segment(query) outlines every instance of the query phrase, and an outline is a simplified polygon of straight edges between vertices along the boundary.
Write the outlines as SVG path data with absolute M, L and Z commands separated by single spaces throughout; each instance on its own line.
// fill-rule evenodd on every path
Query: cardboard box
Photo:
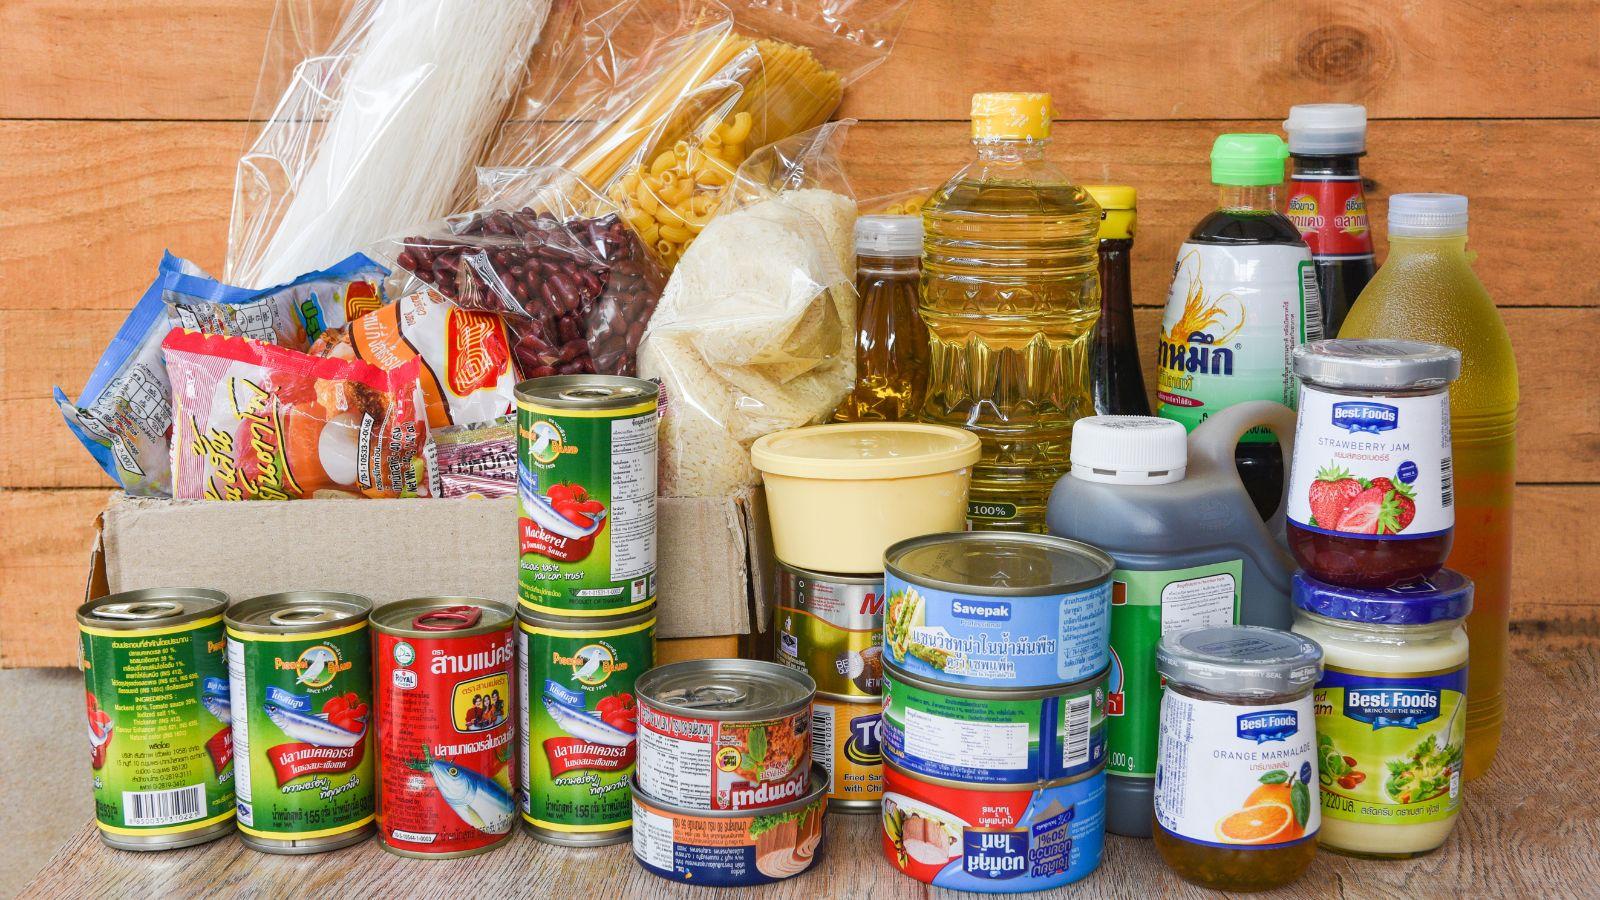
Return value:
M 286 590 L 323 589 L 358 593 L 380 604 L 417 596 L 476 596 L 516 605 L 517 549 L 515 499 L 318 500 L 233 502 L 140 499 L 116 494 L 101 515 L 87 592 L 90 597 L 147 587 L 200 586 L 222 590 L 237 599 Z M 658 504 L 658 638 L 698 640 L 661 648 L 663 659 L 740 655 L 741 639 L 765 630 L 773 570 L 770 536 L 760 490 L 729 499 L 662 498 Z

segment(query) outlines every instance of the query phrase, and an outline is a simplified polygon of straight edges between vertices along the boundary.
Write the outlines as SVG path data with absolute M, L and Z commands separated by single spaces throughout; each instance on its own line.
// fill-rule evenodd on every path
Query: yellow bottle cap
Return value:
M 972 135 L 974 139 L 1025 140 L 1045 140 L 1049 138 L 1052 114 L 1051 99 L 1049 93 L 1004 92 L 974 93 L 971 106 Z
M 1086 185 L 1085 189 L 1102 209 L 1102 217 L 1098 236 L 1100 240 L 1119 239 L 1130 239 L 1134 236 L 1136 213 L 1136 191 L 1132 186 L 1118 185 Z

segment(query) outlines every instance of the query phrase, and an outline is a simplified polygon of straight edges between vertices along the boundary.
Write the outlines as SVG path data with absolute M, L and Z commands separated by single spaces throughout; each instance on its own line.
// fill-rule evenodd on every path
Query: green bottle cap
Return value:
M 1285 179 L 1284 164 L 1289 155 L 1288 146 L 1279 135 L 1264 133 L 1231 133 L 1217 136 L 1211 152 L 1211 180 L 1215 185 L 1256 186 L 1281 184 Z

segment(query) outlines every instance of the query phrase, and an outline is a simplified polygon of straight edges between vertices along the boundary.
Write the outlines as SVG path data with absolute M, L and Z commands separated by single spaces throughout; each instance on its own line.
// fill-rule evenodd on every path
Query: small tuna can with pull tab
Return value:
M 819 693 L 852 698 L 875 698 L 881 693 L 883 584 L 882 574 L 857 576 L 820 573 L 778 562 L 778 593 L 774 614 L 774 661 L 808 673 L 816 682 Z
M 420 858 L 453 858 L 491 850 L 510 838 L 514 822 L 515 720 L 512 676 L 514 613 L 509 607 L 480 598 L 434 597 L 405 600 L 382 606 L 373 613 L 376 726 L 379 784 L 377 823 L 381 846 L 398 855 Z
M 103 841 L 114 848 L 135 851 L 163 850 L 205 843 L 234 831 L 234 774 L 228 686 L 222 613 L 228 598 L 223 592 L 196 588 L 136 590 L 103 597 L 79 607 L 81 666 L 85 679 L 89 745 L 97 824 Z
M 638 680 L 638 784 L 655 800 L 690 809 L 751 810 L 782 806 L 806 795 L 812 767 L 810 730 L 815 683 L 808 675 L 773 663 L 739 659 L 704 659 L 683 661 L 653 669 Z
M 994 532 L 968 532 L 914 537 L 891 546 L 885 553 L 884 653 L 887 661 L 907 673 L 943 683 L 992 688 L 1027 689 L 1069 685 L 1092 677 L 1109 665 L 1111 575 L 1115 565 L 1107 553 L 1082 542 L 1044 535 Z
M 370 740 L 372 681 L 370 630 L 371 601 L 357 595 L 324 591 L 294 591 L 260 596 L 231 605 L 225 613 L 240 837 L 247 846 L 268 853 L 307 854 L 342 848 L 371 836 L 374 830 L 376 789 Z
M 602 375 L 559 375 L 527 380 L 517 385 L 519 592 L 520 607 L 529 613 L 578 617 L 604 617 L 641 611 L 655 599 L 658 387 L 652 382 L 630 377 Z
M 637 756 L 636 680 L 653 665 L 656 614 L 654 606 L 630 615 L 598 619 L 580 619 L 520 614 L 519 713 L 522 717 L 522 816 L 530 833 L 539 841 L 570 846 L 598 846 L 626 841 L 631 820 L 630 783 Z
M 744 887 L 765 884 L 793 877 L 810 869 L 820 856 L 828 805 L 825 795 L 825 777 L 819 766 L 811 772 L 804 795 L 781 806 L 752 810 L 708 810 L 665 803 L 652 797 L 636 786 L 632 794 L 634 823 L 633 853 L 644 869 L 664 878 L 689 884 Z

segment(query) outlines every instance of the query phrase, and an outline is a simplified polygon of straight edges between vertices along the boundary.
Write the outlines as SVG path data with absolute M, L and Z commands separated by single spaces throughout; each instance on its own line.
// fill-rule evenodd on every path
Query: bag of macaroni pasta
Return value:
M 797 167 L 766 167 L 746 179 L 738 197 L 745 203 L 712 219 L 675 268 L 644 338 L 639 357 L 640 376 L 660 381 L 664 390 L 660 490 L 666 496 L 722 497 L 760 482 L 747 448 L 763 434 L 825 420 L 854 382 L 855 307 L 852 241 L 855 201 L 844 193 L 813 186 L 832 165 L 831 141 L 813 142 L 813 155 L 793 157 Z

